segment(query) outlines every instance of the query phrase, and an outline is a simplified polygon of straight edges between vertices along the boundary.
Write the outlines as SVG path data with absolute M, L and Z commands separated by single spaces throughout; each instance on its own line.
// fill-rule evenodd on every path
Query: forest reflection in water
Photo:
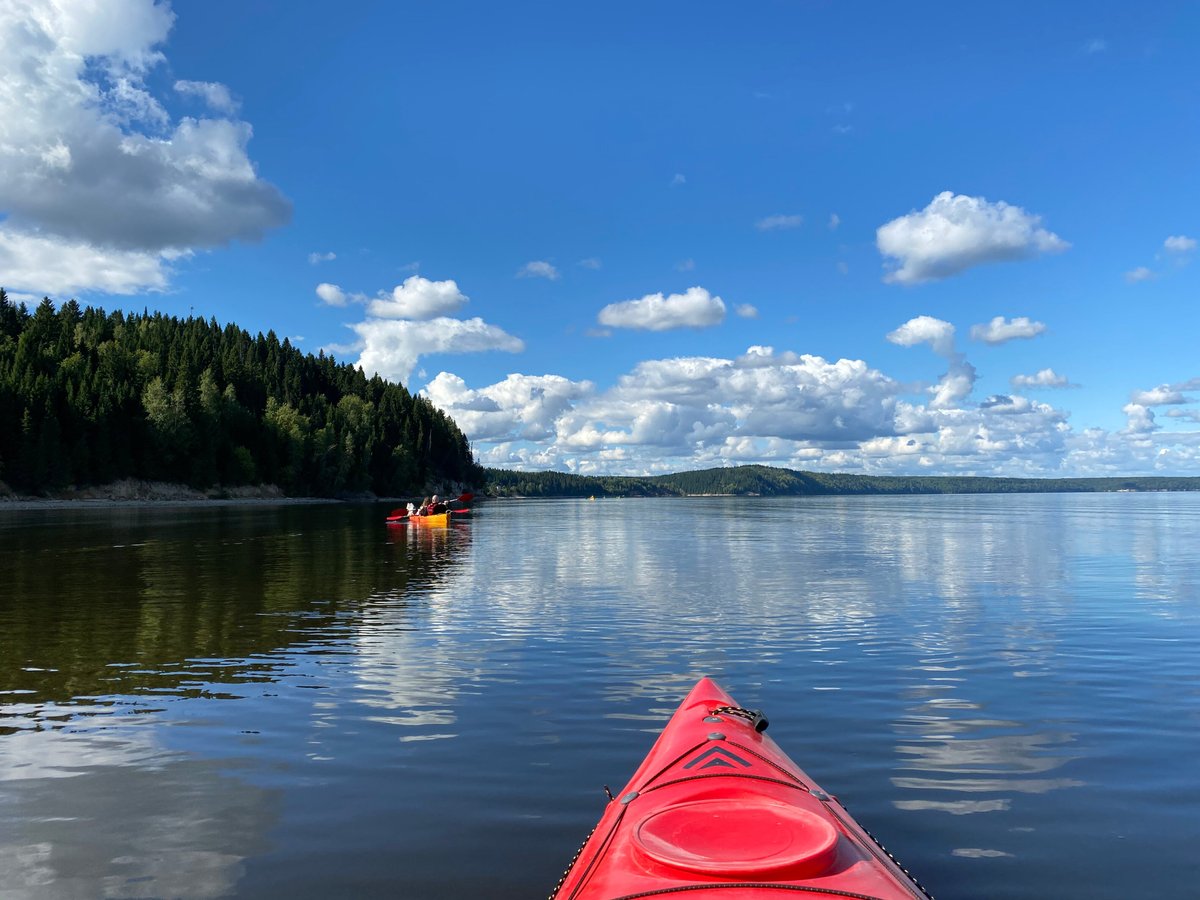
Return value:
M 3 531 L 6 547 L 0 567 L 8 611 L 0 637 L 0 684 L 21 684 L 25 703 L 56 702 L 93 695 L 193 689 L 200 680 L 217 684 L 260 680 L 256 673 L 275 650 L 348 627 L 361 604 L 374 596 L 405 597 L 412 581 L 425 591 L 455 559 L 434 544 L 403 556 L 400 567 L 382 535 L 364 542 L 359 520 L 343 516 L 326 521 L 312 507 L 281 507 L 258 511 L 125 509 L 106 514 L 90 510 Z
M 227 896 L 243 875 L 241 860 L 267 849 L 266 835 L 280 802 L 280 787 L 240 776 L 260 741 L 263 703 L 290 706 L 285 691 L 322 690 L 322 663 L 351 659 L 344 646 L 373 602 L 386 603 L 396 620 L 454 564 L 446 534 L 396 548 L 380 533 L 364 541 L 364 526 L 377 524 L 372 510 L 333 516 L 307 506 L 256 509 L 155 509 L 36 511 L 0 519 L 5 549 L 0 562 L 0 812 L 0 884 L 14 896 Z M 242 715 L 228 715 L 227 700 L 250 701 Z M 319 741 L 308 739 L 307 756 L 319 758 Z
M 1200 836 L 1197 762 L 1188 745 L 1200 716 L 1195 660 L 1200 609 L 1200 504 L 1189 495 L 1048 496 L 508 502 L 479 506 L 469 524 L 433 529 L 384 526 L 379 506 L 0 511 L 0 882 L 18 898 L 281 896 L 377 895 L 526 897 L 544 894 L 598 814 L 599 784 L 623 781 L 697 675 L 714 674 L 743 703 L 767 709 L 777 741 L 942 896 L 1030 897 L 1086 889 L 1090 897 L 1120 896 L 1145 883 L 1126 870 L 1131 853 L 1167 853 L 1155 876 L 1169 895 L 1197 873 L 1184 848 Z

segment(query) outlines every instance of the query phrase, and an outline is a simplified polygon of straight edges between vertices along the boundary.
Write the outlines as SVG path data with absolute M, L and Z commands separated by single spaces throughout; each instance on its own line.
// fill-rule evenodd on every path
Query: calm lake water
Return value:
M 1200 886 L 1200 494 L 1114 494 L 885 498 L 514 501 L 479 505 L 470 524 L 437 531 L 385 527 L 386 507 L 320 506 L 0 511 L 0 895 L 6 898 L 291 897 L 544 898 L 602 811 L 604 784 L 621 788 L 695 678 L 710 673 L 743 705 L 765 709 L 775 739 L 942 899 L 1198 897 Z

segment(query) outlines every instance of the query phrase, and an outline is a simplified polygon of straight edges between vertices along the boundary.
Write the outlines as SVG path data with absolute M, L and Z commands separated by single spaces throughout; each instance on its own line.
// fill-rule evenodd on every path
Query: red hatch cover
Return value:
M 831 866 L 836 856 L 838 833 L 833 826 L 815 814 L 764 799 L 712 799 L 680 804 L 663 809 L 649 816 L 637 826 L 634 842 L 640 852 L 651 860 L 676 869 L 706 874 L 721 874 L 735 877 L 774 876 L 802 877 L 819 874 Z

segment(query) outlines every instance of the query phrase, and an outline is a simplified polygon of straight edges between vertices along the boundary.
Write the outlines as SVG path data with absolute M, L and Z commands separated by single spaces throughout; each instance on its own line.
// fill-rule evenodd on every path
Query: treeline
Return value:
M 304 354 L 272 332 L 254 337 L 236 325 L 195 318 L 183 320 L 158 313 L 129 314 L 44 300 L 32 312 L 0 291 L 0 480 L 19 492 L 40 493 L 71 486 L 101 485 L 125 478 L 178 482 L 202 489 L 264 483 L 277 485 L 290 495 L 321 496 L 368 492 L 385 496 L 406 495 L 440 483 L 475 484 L 483 479 L 466 439 L 454 422 L 424 398 L 324 354 Z
M 586 476 L 550 471 L 526 472 L 488 468 L 484 470 L 485 494 L 496 497 L 570 497 L 603 496 L 670 496 L 687 493 L 669 486 L 657 483 L 657 479 L 619 476 Z
M 495 469 L 486 469 L 486 492 L 493 496 L 675 496 L 698 495 L 783 496 L 818 495 L 1012 493 L 1143 491 L 1200 491 L 1200 478 L 1172 477 L 1078 478 L 1024 478 L 936 476 L 875 476 L 808 472 L 753 465 L 730 468 L 719 468 L 648 477 L 592 477 L 553 472 L 517 472 Z

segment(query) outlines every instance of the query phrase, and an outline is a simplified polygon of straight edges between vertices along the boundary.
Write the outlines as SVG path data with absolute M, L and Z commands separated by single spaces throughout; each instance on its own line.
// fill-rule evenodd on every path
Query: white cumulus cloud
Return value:
M 38 241 L 63 248 L 61 260 L 36 273 L 25 267 L 6 277 L 6 287 L 43 291 L 58 284 L 76 283 L 79 290 L 123 292 L 163 288 L 170 271 L 166 263 L 193 249 L 218 247 L 232 240 L 254 240 L 290 219 L 291 205 L 275 187 L 260 178 L 246 152 L 252 131 L 248 123 L 229 118 L 184 117 L 173 122 L 152 90 L 154 71 L 165 61 L 161 49 L 175 21 L 169 5 L 151 0 L 111 0 L 102 4 L 26 0 L 0 5 L 0 120 L 5 124 L 0 145 L 0 191 L 7 217 L 0 226 L 8 245 Z M 80 266 L 80 259 L 89 253 L 93 259 L 107 259 L 113 266 Z
M 922 315 L 909 320 L 885 336 L 888 341 L 901 346 L 910 347 L 922 343 L 929 343 L 934 352 L 942 356 L 954 354 L 954 342 L 955 328 L 951 323 L 932 317 Z
M 1043 323 L 1031 320 L 1027 317 L 1018 317 L 1008 320 L 1001 316 L 996 316 L 987 323 L 973 325 L 970 330 L 970 338 L 993 345 L 1002 344 L 1015 339 L 1031 339 L 1043 333 L 1046 327 Z
M 71 295 L 84 291 L 99 291 L 112 294 L 126 295 L 147 291 L 162 291 L 168 288 L 171 261 L 184 253 L 160 252 L 156 253 L 101 247 L 82 241 L 10 230 L 0 226 L 0 275 L 6 288 L 38 294 Z
M 1178 405 L 1191 402 L 1179 386 L 1163 384 L 1151 389 L 1134 391 L 1131 395 L 1130 402 L 1141 406 Z
M 881 433 L 894 434 L 894 407 L 899 385 L 859 360 L 828 361 L 815 356 L 776 352 L 771 347 L 752 347 L 738 359 L 691 357 L 642 361 L 607 391 L 596 392 L 593 385 L 550 376 L 511 375 L 502 382 L 473 391 L 458 377 L 443 372 L 426 387 L 427 396 L 459 422 L 489 464 L 536 468 L 565 468 L 575 471 L 668 471 L 698 464 L 789 459 L 787 455 L 811 453 L 815 447 L 842 447 Z
M 368 304 L 368 315 L 376 318 L 425 320 L 454 313 L 468 302 L 468 297 L 461 292 L 454 280 L 433 281 L 413 274 L 389 293 L 382 293 Z
M 336 284 L 322 283 L 317 287 L 318 297 L 329 306 L 344 307 L 353 304 L 365 306 L 365 320 L 347 324 L 358 336 L 352 345 L 329 344 L 325 349 L 340 355 L 358 353 L 357 365 L 369 375 L 378 374 L 387 379 L 407 384 L 421 357 L 437 354 L 458 354 L 490 351 L 521 352 L 525 346 L 522 340 L 478 317 L 464 320 L 450 316 L 469 301 L 452 278 L 438 282 L 414 274 L 390 291 L 380 291 L 373 299 L 362 293 L 348 293 Z
M 949 360 L 949 369 L 930 390 L 931 397 L 929 408 L 935 410 L 947 410 L 960 408 L 971 394 L 977 375 L 975 368 L 963 358 L 956 356 Z
M 554 437 L 556 420 L 577 402 L 593 393 L 594 385 L 589 381 L 575 382 L 561 376 L 511 374 L 502 381 L 478 390 L 471 390 L 459 376 L 442 371 L 421 391 L 437 406 L 452 416 L 456 422 L 473 439 L 493 442 L 524 441 L 542 441 Z
M 323 262 L 327 262 L 336 259 L 336 254 L 331 251 L 329 252 L 313 252 L 308 255 L 308 260 L 311 265 L 317 265 Z
M 1200 423 L 1200 410 L 1192 409 L 1172 409 L 1166 412 L 1167 417 L 1172 418 L 1187 419 L 1190 421 Z
M 532 277 L 543 278 L 550 280 L 558 280 L 560 275 L 556 267 L 546 261 L 537 260 L 528 262 L 519 269 L 516 277 L 521 278 L 528 278 Z
M 917 316 L 886 335 L 887 340 L 898 345 L 908 347 L 927 342 L 933 351 L 947 360 L 949 369 L 929 391 L 932 397 L 928 408 L 938 410 L 950 409 L 961 405 L 971 393 L 977 376 L 975 368 L 955 349 L 954 342 L 955 328 L 951 323 L 928 316 Z
M 1122 407 L 1122 411 L 1127 417 L 1126 427 L 1122 430 L 1122 434 L 1129 435 L 1149 435 L 1161 428 L 1156 422 L 1154 412 L 1144 405 L 1131 402 Z
M 1064 388 L 1072 386 L 1067 377 L 1057 373 L 1051 368 L 1044 368 L 1031 375 L 1025 374 L 1018 374 L 1009 380 L 1014 390 L 1045 388 Z
M 1137 283 L 1152 280 L 1157 277 L 1156 273 L 1147 267 L 1141 266 L 1125 273 L 1125 280 L 1129 283 Z
M 177 80 L 174 85 L 175 90 L 183 94 L 197 97 L 201 99 L 214 111 L 230 115 L 235 114 L 238 109 L 238 105 L 231 95 L 227 86 L 220 83 L 184 80 Z
M 520 469 L 551 469 L 589 474 L 649 474 L 707 467 L 755 463 L 803 469 L 881 474 L 945 473 L 1042 477 L 1200 472 L 1200 431 L 1164 430 L 1156 424 L 1152 406 L 1175 401 L 1174 393 L 1200 388 L 1200 378 L 1135 393 L 1125 408 L 1127 427 L 1113 433 L 1097 428 L 1074 432 L 1065 411 L 1018 394 L 995 394 L 972 404 L 973 367 L 938 337 L 938 328 L 908 329 L 914 341 L 940 344 L 950 369 L 929 392 L 927 403 L 911 403 L 900 398 L 912 389 L 859 360 L 830 360 L 756 345 L 737 358 L 691 357 L 643 360 L 606 389 L 552 375 L 511 375 L 496 384 L 473 389 L 457 376 L 443 372 L 426 387 L 425 394 L 462 424 L 484 464 Z M 1050 369 L 1025 378 L 1029 386 L 1072 387 Z M 1175 404 L 1166 415 L 1177 421 L 1196 421 L 1196 411 Z
M 877 246 L 881 253 L 892 260 L 891 270 L 884 280 L 904 284 L 912 284 L 949 277 L 984 263 L 1023 259 L 1068 249 L 1068 243 L 1040 226 L 1040 217 L 1002 201 L 992 203 L 981 197 L 957 195 L 947 191 L 936 195 L 926 208 L 895 219 L 877 229 Z
M 682 293 L 665 296 L 661 293 L 647 295 L 639 299 L 614 303 L 603 308 L 598 315 L 599 324 L 611 327 L 658 331 L 687 327 L 699 328 L 719 324 L 725 317 L 725 305 L 720 297 L 712 295 L 703 287 L 695 286 Z
M 1197 239 L 1182 235 L 1168 236 L 1164 242 L 1164 247 L 1169 253 L 1176 254 L 1186 254 L 1195 250 L 1197 246 Z
M 349 303 L 351 298 L 337 285 L 330 283 L 319 283 L 316 288 L 315 291 L 319 299 L 327 305 L 337 307 L 344 307 Z
M 422 321 L 395 319 L 369 319 L 349 326 L 359 335 L 359 358 L 356 364 L 369 375 L 378 374 L 387 379 L 407 383 L 420 357 L 440 353 L 465 353 L 497 350 L 516 353 L 524 350 L 524 342 L 480 318 L 462 320 L 444 317 Z
M 792 229 L 800 227 L 803 222 L 803 216 L 792 214 L 776 214 L 760 219 L 754 224 L 759 231 L 781 230 Z

